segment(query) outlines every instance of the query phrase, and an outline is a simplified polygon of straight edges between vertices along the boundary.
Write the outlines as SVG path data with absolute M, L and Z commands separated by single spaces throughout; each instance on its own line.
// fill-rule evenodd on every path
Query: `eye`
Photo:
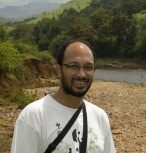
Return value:
M 71 64 L 70 63 L 69 68 L 74 70 L 79 69 L 80 66 L 76 64 Z
M 90 65 L 85 65 L 84 68 L 85 70 L 92 71 L 94 70 L 94 66 Z

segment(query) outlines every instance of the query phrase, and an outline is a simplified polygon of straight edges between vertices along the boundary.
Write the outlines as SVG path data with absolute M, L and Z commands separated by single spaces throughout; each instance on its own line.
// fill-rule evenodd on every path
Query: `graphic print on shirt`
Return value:
M 95 134 L 92 128 L 89 128 L 88 133 L 88 144 L 89 142 L 88 147 L 87 149 L 89 153 L 90 152 L 96 149 L 97 149 L 96 143 L 97 139 L 97 134 Z
M 59 135 L 61 133 L 62 129 L 60 126 L 60 122 L 59 124 L 57 121 L 56 126 L 58 128 L 57 135 Z
M 79 145 L 77 146 L 80 146 L 76 148 L 76 151 L 79 152 L 81 144 L 81 140 L 82 142 L 81 138 L 82 139 L 80 135 L 80 131 L 77 131 L 77 129 L 74 129 L 72 133 L 72 137 L 74 142 L 78 143 Z
M 60 144 L 60 145 L 57 146 L 56 151 L 56 152 L 60 151 L 58 152 L 65 153 L 79 153 L 80 147 L 82 140 L 82 132 L 81 132 L 77 129 L 73 129 L 73 130 L 67 137 L 69 136 L 69 139 L 68 137 L 66 141 L 65 138 L 63 142 L 63 139 Z M 96 153 L 101 152 L 100 144 L 102 145 L 100 138 L 99 139 L 97 132 L 96 134 L 93 128 L 89 128 L 88 131 L 88 140 L 87 149 L 87 153 Z M 58 130 L 57 133 L 58 135 L 62 130 L 61 125 L 60 123 L 56 123 L 56 126 Z M 55 151 L 53 152 L 55 153 Z
M 97 131 L 95 132 L 94 128 L 91 128 L 91 126 L 88 130 L 88 140 L 87 149 L 87 153 L 100 153 L 104 151 L 104 139 L 103 138 L 99 133 L 102 133 L 100 131 L 98 132 Z
M 76 129 L 72 129 L 74 130 L 71 132 L 71 137 L 69 142 L 64 142 L 63 140 L 59 143 L 61 144 L 57 146 L 56 150 L 59 150 L 59 152 L 64 153 L 79 153 L 80 147 L 80 146 L 82 139 L 80 132 L 81 134 L 81 132 Z M 58 136 L 61 132 L 63 128 L 62 128 L 60 123 L 58 121 L 55 126 L 57 127 L 57 134 Z

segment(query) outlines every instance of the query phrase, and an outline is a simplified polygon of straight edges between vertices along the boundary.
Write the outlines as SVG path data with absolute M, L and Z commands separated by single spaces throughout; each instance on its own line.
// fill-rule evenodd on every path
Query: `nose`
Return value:
M 82 76 L 82 77 L 86 76 L 86 74 L 83 68 L 84 67 L 80 67 L 79 71 L 77 73 L 78 76 Z

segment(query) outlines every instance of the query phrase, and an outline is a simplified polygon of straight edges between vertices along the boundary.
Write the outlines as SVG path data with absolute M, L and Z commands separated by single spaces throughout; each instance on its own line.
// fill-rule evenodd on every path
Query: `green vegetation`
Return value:
M 5 40 L 7 36 L 6 27 L 2 24 L 0 24 L 0 42 Z
M 29 87 L 31 83 L 34 85 L 37 79 L 35 78 L 38 74 L 36 69 L 31 75 L 25 65 L 27 60 L 33 61 L 41 61 L 41 59 L 49 59 L 48 61 L 53 65 L 55 62 L 54 58 L 60 46 L 64 40 L 72 38 L 80 38 L 89 42 L 93 47 L 96 57 L 96 63 L 97 67 L 107 66 L 107 68 L 111 66 L 117 68 L 124 66 L 126 67 L 130 66 L 130 68 L 137 67 L 137 63 L 146 68 L 146 57 L 146 0 L 73 0 L 65 4 L 61 5 L 61 7 L 50 12 L 46 12 L 34 19 L 28 19 L 23 21 L 5 25 L 0 23 L 0 106 L 9 105 L 10 103 L 16 105 L 20 108 L 25 107 L 28 103 L 34 101 L 35 95 L 31 96 L 27 95 L 23 90 L 24 87 Z M 5 153 L 5 148 L 9 148 L 10 142 L 5 142 L 6 135 L 0 135 L 2 141 L 3 139 L 2 146 Z M 132 60 L 135 64 L 130 65 Z M 50 68 L 50 74 L 53 73 Z M 44 80 L 47 78 L 42 78 L 40 79 Z
M 146 34 L 142 32 L 145 31 L 145 20 L 141 20 L 144 18 L 144 11 L 146 8 L 145 4 L 146 0 L 137 1 L 133 1 L 129 0 L 125 2 L 126 1 L 118 1 L 112 0 L 108 1 L 100 0 L 102 1 L 92 0 L 90 4 L 86 5 L 86 8 L 80 10 L 74 7 L 66 9 L 60 14 L 59 14 L 57 18 L 45 18 L 37 23 L 33 27 L 33 32 L 34 40 L 40 50 L 50 50 L 54 56 L 56 53 L 58 48 L 64 39 L 74 38 L 79 37 L 88 41 L 94 46 L 96 57 L 105 58 L 134 58 L 142 59 L 140 58 L 146 59 L 146 50 L 144 49 L 145 45 L 145 38 Z M 73 4 L 77 1 L 71 1 L 71 2 L 67 4 Z
M 36 20 L 40 22 L 34 22 L 34 20 L 30 20 L 28 25 L 28 19 L 23 22 L 13 24 L 8 26 L 0 24 L 0 53 L 1 57 L 0 70 L 3 71 L 11 71 L 17 68 L 18 63 L 23 62 L 25 59 L 32 58 L 40 59 L 46 57 L 50 59 L 54 62 L 52 55 L 55 56 L 60 45 L 65 39 L 76 38 L 81 38 L 86 40 L 90 42 L 94 49 L 96 57 L 101 58 L 113 58 L 144 59 L 146 58 L 146 30 L 145 26 L 146 16 L 146 0 L 134 0 L 136 1 L 129 0 L 125 1 L 117 0 L 108 0 L 110 1 L 102 0 L 99 1 L 95 0 L 74 0 L 60 6 L 61 7 L 51 12 L 43 14 L 41 18 Z
M 0 65 L 0 72 L 11 72 L 16 68 L 18 63 L 19 63 L 21 59 L 20 54 L 16 48 L 14 48 L 12 43 L 8 41 L 9 42 L 4 42 L 0 43 L 0 62 L 1 60 Z
M 15 90 L 11 95 L 11 101 L 13 104 L 17 104 L 18 108 L 22 109 L 23 108 L 27 105 L 33 101 L 34 101 L 35 97 L 35 95 L 31 95 L 31 96 L 27 94 L 26 95 L 22 88 L 19 88 Z
M 146 0 L 129 0 L 125 1 L 117 0 L 73 0 L 65 4 L 61 5 L 61 7 L 51 12 L 42 14 L 42 15 L 35 19 L 29 19 L 22 22 L 15 23 L 6 25 L 0 23 L 0 77 L 6 78 L 12 80 L 17 80 L 17 78 L 23 79 L 28 78 L 29 74 L 27 69 L 24 66 L 25 61 L 29 59 L 37 59 L 35 60 L 48 59 L 53 65 L 55 62 L 54 58 L 56 54 L 58 49 L 64 40 L 72 38 L 79 38 L 83 39 L 87 41 L 92 45 L 95 52 L 96 58 L 109 59 L 121 59 L 118 61 L 125 61 L 123 59 L 131 61 L 144 61 L 146 57 Z M 2 92 L 5 88 L 1 85 Z M 21 86 L 23 87 L 23 82 Z
M 145 58 L 146 56 L 146 51 L 145 53 L 146 47 L 146 10 L 142 11 L 134 15 L 135 21 L 136 19 L 136 32 L 137 30 L 136 40 L 135 51 L 138 57 L 141 58 L 144 56 Z
M 90 5 L 91 1 L 92 0 L 72 0 L 65 4 L 63 4 L 57 9 L 53 10 L 49 12 L 45 12 L 39 16 L 32 20 L 29 20 L 27 23 L 31 24 L 34 23 L 36 24 L 37 23 L 43 19 L 49 18 L 47 19 L 55 18 L 59 18 L 57 17 L 65 11 L 63 10 L 68 10 L 73 8 L 74 9 L 79 12 L 80 11 L 85 8 L 89 5 Z

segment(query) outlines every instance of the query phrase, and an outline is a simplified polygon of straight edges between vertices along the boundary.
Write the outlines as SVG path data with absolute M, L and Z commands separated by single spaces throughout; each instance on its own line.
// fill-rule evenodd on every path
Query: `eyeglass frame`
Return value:
M 85 65 L 87 64 L 83 65 L 77 63 L 73 63 L 67 64 L 68 63 L 64 63 L 60 65 L 64 66 L 69 69 L 73 71 L 78 72 L 82 69 L 81 68 L 85 71 L 83 72 L 90 73 L 95 71 L 95 66 L 93 65 Z M 73 66 L 74 66 L 74 67 L 73 68 Z M 76 66 L 76 67 L 75 68 L 75 66 Z

